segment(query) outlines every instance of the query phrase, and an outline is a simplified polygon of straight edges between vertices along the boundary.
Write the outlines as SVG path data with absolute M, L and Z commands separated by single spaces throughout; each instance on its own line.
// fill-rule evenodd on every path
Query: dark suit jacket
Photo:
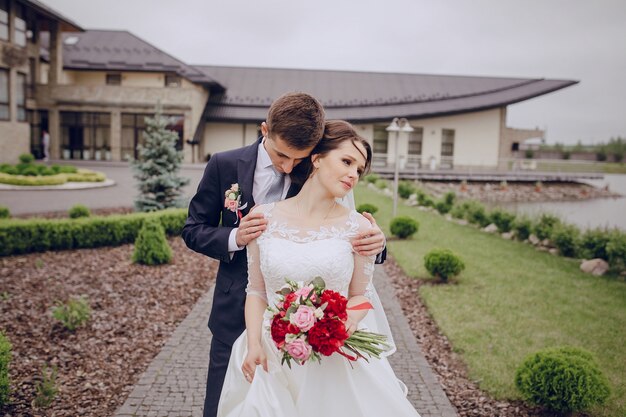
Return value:
M 228 250 L 228 240 L 232 229 L 236 227 L 237 215 L 224 207 L 225 192 L 235 183 L 239 184 L 241 195 L 241 205 L 248 204 L 241 212 L 244 217 L 255 204 L 252 195 L 252 190 L 258 150 L 260 139 L 252 145 L 230 151 L 214 154 L 208 163 L 195 195 L 190 202 L 188 216 L 181 235 L 188 247 L 197 252 L 207 255 L 220 261 L 212 307 L 208 325 L 214 337 L 231 346 L 245 328 L 244 307 L 246 295 L 245 290 L 247 283 L 247 253 L 245 249 L 236 252 L 231 260 Z M 301 187 L 292 183 L 287 195 L 289 197 L 296 195 Z M 377 263 L 384 261 L 385 250 L 377 259 Z

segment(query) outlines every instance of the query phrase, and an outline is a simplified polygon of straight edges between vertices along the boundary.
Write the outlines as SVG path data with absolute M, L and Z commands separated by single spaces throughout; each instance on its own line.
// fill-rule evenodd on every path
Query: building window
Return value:
M 374 126 L 373 149 L 373 153 L 377 153 L 386 154 L 388 151 L 388 133 L 385 126 Z
M 109 85 L 121 85 L 121 74 L 118 74 L 112 73 L 110 74 L 106 74 L 106 84 Z
M 16 103 L 17 105 L 17 121 L 23 122 L 27 120 L 26 113 L 26 75 L 21 73 L 17 73 Z
M 408 155 L 421 155 L 422 151 L 423 132 L 423 128 L 417 127 L 414 131 L 409 134 L 408 143 Z
M 140 114 L 122 113 L 122 127 L 121 154 L 122 160 L 126 160 L 139 157 L 137 147 L 145 143 L 144 133 L 146 128 L 145 117 L 151 117 L 154 115 Z M 176 144 L 176 150 L 182 149 L 184 130 L 184 116 L 180 115 L 163 115 L 169 118 L 169 122 L 165 128 L 175 131 L 178 135 L 178 140 Z
M 111 118 L 110 113 L 97 113 L 61 112 L 61 141 L 64 154 L 64 158 L 92 160 L 104 159 L 106 151 L 110 150 L 110 130 Z
M 26 46 L 27 36 L 26 32 L 27 30 L 25 16 L 24 6 L 20 4 L 16 4 L 16 14 L 14 20 L 14 43 L 19 46 Z
M 181 85 L 181 77 L 177 75 L 173 74 L 166 74 L 165 77 L 165 86 L 168 87 L 180 87 Z
M 9 21 L 8 4 L 8 0 L 0 0 L 0 40 L 9 40 Z
M 442 129 L 442 141 L 441 156 L 446 157 L 452 157 L 454 154 L 454 143 L 455 131 L 450 129 Z
M 9 97 L 10 99 L 9 90 L 9 70 L 0 68 L 0 120 L 10 120 L 10 106 Z

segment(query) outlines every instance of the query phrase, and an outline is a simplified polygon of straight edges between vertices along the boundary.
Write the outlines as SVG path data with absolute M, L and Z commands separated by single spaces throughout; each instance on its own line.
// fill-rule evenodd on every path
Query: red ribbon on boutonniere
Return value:
M 243 217 L 241 211 L 247 207 L 247 203 L 241 206 L 241 191 L 237 182 L 233 184 L 231 184 L 231 188 L 225 191 L 225 198 L 224 207 L 229 210 L 237 214 L 237 219 L 234 224 L 237 224 L 242 217 Z

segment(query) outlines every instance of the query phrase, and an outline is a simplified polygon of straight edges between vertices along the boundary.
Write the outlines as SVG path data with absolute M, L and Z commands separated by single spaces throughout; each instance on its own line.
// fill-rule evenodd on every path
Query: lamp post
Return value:
M 399 176 L 399 140 L 400 132 L 405 133 L 409 133 L 414 131 L 410 124 L 406 118 L 401 118 L 395 117 L 386 129 L 389 132 L 395 132 L 395 141 L 394 152 L 395 156 L 394 163 L 394 178 L 393 201 L 393 217 L 396 217 L 397 211 L 398 190 Z

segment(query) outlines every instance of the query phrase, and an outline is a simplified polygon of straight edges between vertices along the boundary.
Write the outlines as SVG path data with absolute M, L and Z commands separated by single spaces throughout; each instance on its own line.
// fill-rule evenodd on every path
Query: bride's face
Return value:
M 357 185 L 358 181 L 366 166 L 366 151 L 362 143 L 346 140 L 341 143 L 339 147 L 330 151 L 323 156 L 317 155 L 312 155 L 312 161 L 316 171 L 315 175 L 320 183 L 335 197 L 343 197 L 353 188 Z

